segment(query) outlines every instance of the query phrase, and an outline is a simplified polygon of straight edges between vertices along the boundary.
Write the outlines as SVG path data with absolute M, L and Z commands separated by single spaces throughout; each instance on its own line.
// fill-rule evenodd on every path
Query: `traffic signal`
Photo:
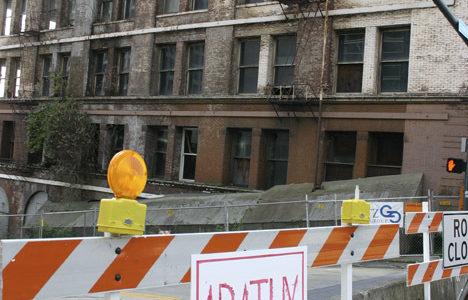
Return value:
M 466 168 L 466 163 L 463 159 L 453 158 L 449 158 L 447 159 L 446 168 L 447 172 L 452 173 L 461 173 L 465 172 Z

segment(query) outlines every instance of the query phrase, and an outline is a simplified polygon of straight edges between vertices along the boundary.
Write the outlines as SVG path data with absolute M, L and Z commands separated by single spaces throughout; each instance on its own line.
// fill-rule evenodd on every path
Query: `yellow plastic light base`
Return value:
M 145 229 L 146 209 L 147 209 L 146 205 L 140 203 L 135 200 L 131 200 L 122 198 L 117 199 L 102 199 L 100 203 L 100 210 L 97 223 L 98 227 L 98 231 L 119 234 L 142 235 Z
M 343 201 L 342 205 L 341 220 L 342 224 L 348 223 L 349 224 L 357 223 L 358 224 L 369 224 L 370 220 L 370 204 L 363 200 L 353 199 Z

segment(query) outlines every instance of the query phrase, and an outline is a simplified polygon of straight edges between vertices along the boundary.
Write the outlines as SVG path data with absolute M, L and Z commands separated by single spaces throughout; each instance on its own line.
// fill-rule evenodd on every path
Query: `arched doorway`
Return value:
M 43 192 L 38 192 L 33 195 L 30 198 L 27 203 L 25 210 L 25 215 L 26 215 L 23 221 L 23 225 L 27 226 L 40 225 L 36 223 L 41 219 L 37 216 L 34 216 L 34 214 L 38 214 L 41 212 L 44 205 L 48 200 L 48 196 L 47 193 Z

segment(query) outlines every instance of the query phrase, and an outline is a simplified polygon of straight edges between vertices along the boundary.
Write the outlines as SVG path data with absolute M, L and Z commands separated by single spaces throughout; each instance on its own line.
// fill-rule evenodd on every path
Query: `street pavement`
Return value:
M 363 293 L 373 289 L 390 285 L 393 283 L 405 282 L 406 278 L 406 263 L 381 261 L 353 265 L 353 293 Z M 339 265 L 330 267 L 308 268 L 308 299 L 319 300 L 329 300 L 340 299 L 340 276 L 341 272 Z M 165 300 L 190 299 L 190 284 L 181 284 L 179 285 L 161 287 L 157 288 L 133 290 L 129 291 L 113 292 L 120 295 L 120 299 L 125 300 L 156 299 Z M 104 299 L 105 295 L 103 293 L 84 296 L 54 298 L 54 300 L 89 300 Z

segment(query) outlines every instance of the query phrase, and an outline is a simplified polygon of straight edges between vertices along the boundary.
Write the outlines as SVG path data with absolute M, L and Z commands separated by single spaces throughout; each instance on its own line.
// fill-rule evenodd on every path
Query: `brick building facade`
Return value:
M 468 48 L 430 0 L 414 0 L 330 1 L 327 41 L 324 49 L 324 0 L 318 10 L 314 1 L 307 6 L 281 6 L 278 2 L 218 0 L 1 0 L 0 5 L 0 122 L 1 157 L 4 161 L 25 162 L 32 159 L 23 145 L 26 138 L 24 115 L 36 104 L 51 100 L 53 83 L 48 76 L 58 71 L 67 82 L 65 93 L 78 100 L 96 125 L 97 168 L 104 171 L 113 153 L 123 148 L 136 150 L 146 158 L 150 178 L 262 189 L 278 184 L 313 182 L 415 172 L 424 172 L 424 186 L 443 194 L 457 194 L 464 177 L 445 173 L 445 158 L 465 156 L 459 150 L 460 138 L 468 136 Z M 447 3 L 457 17 L 468 21 L 468 1 L 451 0 Z M 323 54 L 325 53 L 322 112 L 318 109 Z

